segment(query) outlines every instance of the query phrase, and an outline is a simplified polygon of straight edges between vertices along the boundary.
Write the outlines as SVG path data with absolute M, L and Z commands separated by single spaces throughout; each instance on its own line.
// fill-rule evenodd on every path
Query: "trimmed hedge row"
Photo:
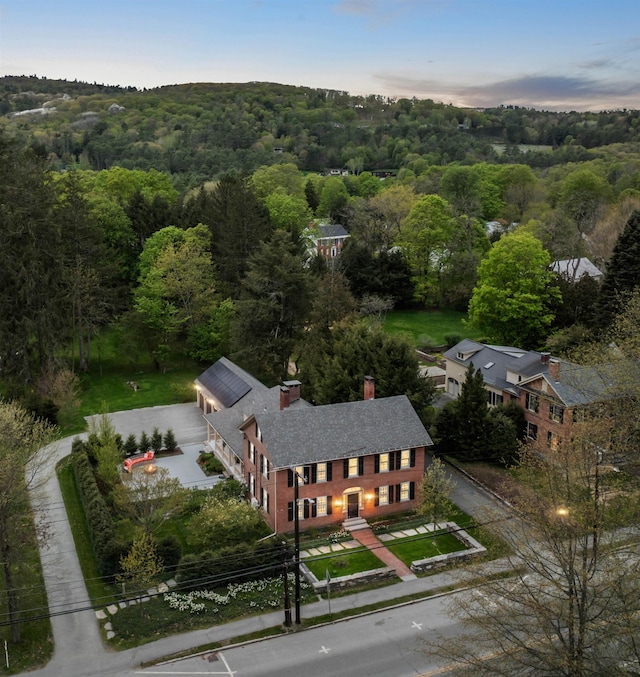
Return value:
M 245 543 L 235 546 L 224 547 L 217 551 L 206 551 L 196 554 L 187 554 L 181 559 L 177 569 L 177 578 L 181 591 L 201 588 L 214 588 L 223 586 L 230 582 L 238 583 L 244 581 L 273 577 L 277 572 L 281 572 L 285 558 L 290 559 L 291 549 L 279 541 L 272 540 L 259 543 L 254 546 Z
M 73 472 L 79 492 L 92 542 L 93 551 L 98 569 L 101 575 L 107 577 L 112 576 L 119 570 L 119 561 L 124 549 L 116 542 L 114 524 L 106 503 L 98 487 L 90 460 L 87 452 L 86 443 L 77 438 L 73 442 L 71 455 Z

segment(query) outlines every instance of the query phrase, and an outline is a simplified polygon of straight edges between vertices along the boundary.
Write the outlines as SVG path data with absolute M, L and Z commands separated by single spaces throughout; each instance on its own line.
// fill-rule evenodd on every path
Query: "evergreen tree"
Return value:
M 240 292 L 240 282 L 245 276 L 251 255 L 257 247 L 268 238 L 271 230 L 268 211 L 254 193 L 245 176 L 226 176 L 221 179 L 213 192 L 210 213 L 211 220 L 208 224 L 212 231 L 212 255 L 218 271 L 220 280 L 226 286 L 224 291 L 236 299 Z
M 316 190 L 312 180 L 308 179 L 305 185 L 305 194 L 306 200 L 310 210 L 314 213 L 317 209 L 319 205 L 319 198 Z
M 177 444 L 174 433 L 172 429 L 168 429 L 164 436 L 164 446 L 167 451 L 172 452 L 176 450 Z
M 284 380 L 288 374 L 289 362 L 296 345 L 301 336 L 310 308 L 310 277 L 298 244 L 294 243 L 289 233 L 277 230 L 268 242 L 260 244 L 248 264 L 248 271 L 242 283 L 241 298 L 238 302 L 233 328 L 236 350 L 235 357 L 250 369 L 272 381 Z
M 596 314 L 599 326 L 604 329 L 610 325 L 616 315 L 621 312 L 625 303 L 625 297 L 633 292 L 640 283 L 640 211 L 635 210 L 631 215 L 617 241 L 607 267 L 598 298 Z

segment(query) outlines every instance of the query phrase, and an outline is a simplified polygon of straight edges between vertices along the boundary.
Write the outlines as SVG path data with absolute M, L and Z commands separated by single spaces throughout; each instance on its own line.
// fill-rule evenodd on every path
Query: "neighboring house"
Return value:
M 433 443 L 406 395 L 376 399 L 373 379 L 366 376 L 362 401 L 312 407 L 300 397 L 300 381 L 288 381 L 274 388 L 253 387 L 228 408 L 205 415 L 209 432 L 206 446 L 218 456 L 233 476 L 246 482 L 252 501 L 262 508 L 265 519 L 274 532 L 282 533 L 294 530 L 295 481 L 299 492 L 298 515 L 305 528 L 340 523 L 347 519 L 380 517 L 394 512 L 415 509 L 419 500 L 417 489 L 424 472 L 426 447 Z M 226 359 L 223 365 L 248 385 L 244 373 Z
M 556 261 L 551 264 L 551 270 L 559 276 L 564 276 L 568 281 L 576 282 L 585 276 L 587 276 L 599 281 L 604 275 L 588 258 L 582 257 Z
M 339 256 L 345 241 L 350 235 L 343 226 L 338 224 L 322 224 L 312 224 L 308 231 L 308 235 L 310 243 L 310 255 L 321 255 L 326 261 Z
M 537 441 L 542 448 L 556 449 L 562 439 L 568 437 L 571 423 L 581 417 L 581 410 L 612 395 L 610 384 L 602 377 L 603 371 L 552 358 L 549 353 L 524 350 L 512 347 L 487 345 L 466 339 L 444 353 L 446 368 L 447 392 L 451 397 L 457 398 L 469 364 L 481 369 L 487 394 L 487 404 L 492 406 L 515 399 L 525 411 L 527 439 Z

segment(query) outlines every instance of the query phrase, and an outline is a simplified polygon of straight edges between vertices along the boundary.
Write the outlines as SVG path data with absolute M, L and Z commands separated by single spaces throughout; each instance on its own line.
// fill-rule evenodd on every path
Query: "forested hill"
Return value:
M 606 145 L 640 141 L 640 111 L 625 111 L 597 113 L 556 113 L 513 107 L 480 110 L 459 108 L 429 100 L 390 99 L 379 96 L 352 96 L 345 92 L 267 83 L 176 85 L 147 90 L 23 76 L 0 77 L 0 125 L 24 144 L 51 158 L 59 168 L 74 166 L 98 170 L 116 166 L 145 170 L 153 168 L 172 174 L 178 189 L 193 186 L 232 170 L 254 171 L 257 167 L 283 161 L 294 162 L 301 170 L 318 171 L 345 166 L 355 173 L 364 170 L 402 170 L 419 174 L 425 166 L 485 162 L 517 162 L 539 167 L 600 157 Z

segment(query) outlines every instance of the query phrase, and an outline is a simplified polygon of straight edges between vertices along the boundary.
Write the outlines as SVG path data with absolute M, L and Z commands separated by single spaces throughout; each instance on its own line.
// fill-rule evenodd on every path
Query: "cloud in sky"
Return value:
M 528 75 L 491 82 L 479 86 L 471 85 L 450 84 L 440 80 L 430 79 L 408 78 L 400 74 L 376 74 L 376 78 L 388 92 L 395 88 L 400 96 L 415 92 L 418 97 L 431 98 L 460 106 L 479 107 L 492 107 L 500 104 L 544 108 L 548 110 L 586 110 L 595 107 L 609 108 L 620 107 L 632 107 L 629 102 L 635 102 L 634 107 L 640 108 L 640 81 L 606 81 L 576 76 L 554 75 Z

